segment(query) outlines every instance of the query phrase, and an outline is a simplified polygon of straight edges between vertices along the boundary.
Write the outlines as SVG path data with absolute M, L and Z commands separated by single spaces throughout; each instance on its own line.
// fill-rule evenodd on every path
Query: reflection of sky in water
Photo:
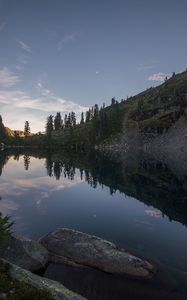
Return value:
M 44 166 L 45 160 L 32 158 L 28 172 L 24 170 L 23 162 L 22 158 L 18 161 L 10 159 L 4 167 L 2 176 L 0 178 L 0 194 L 2 198 L 0 202 L 0 210 L 5 214 L 9 214 L 15 222 L 14 230 L 19 233 L 36 239 L 54 229 L 60 227 L 69 227 L 100 236 L 118 243 L 120 245 L 134 252 L 161 263 L 175 269 L 186 271 L 187 267 L 187 232 L 186 227 L 177 222 L 172 222 L 158 210 L 139 201 L 133 198 L 117 192 L 111 196 L 108 187 L 103 187 L 99 186 L 95 189 L 90 187 L 86 182 L 80 180 L 80 170 L 76 170 L 74 180 L 70 180 L 61 176 L 60 180 L 47 176 L 46 170 Z

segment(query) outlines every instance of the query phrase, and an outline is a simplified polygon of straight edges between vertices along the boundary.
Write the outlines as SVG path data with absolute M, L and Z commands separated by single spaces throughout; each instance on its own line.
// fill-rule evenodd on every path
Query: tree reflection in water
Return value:
M 146 154 L 138 153 L 132 153 L 121 158 L 118 156 L 115 158 L 95 152 L 87 153 L 73 153 L 35 150 L 31 149 L 26 151 L 23 149 L 10 150 L 2 151 L 0 157 L 0 175 L 9 158 L 12 157 L 17 161 L 23 155 L 24 167 L 27 171 L 31 163 L 30 158 L 32 156 L 38 158 L 45 158 L 45 165 L 48 176 L 53 177 L 57 180 L 61 180 L 62 178 L 66 178 L 70 180 L 74 180 L 76 169 L 78 169 L 80 174 L 80 179 L 86 181 L 93 189 L 100 185 L 109 187 L 111 195 L 118 191 L 139 200 L 160 210 L 163 216 L 167 215 L 170 220 L 176 220 L 187 226 L 187 194 L 186 190 L 187 182 L 187 169 L 184 169 L 183 161 L 175 161 L 169 164 L 167 160 L 162 160 Z

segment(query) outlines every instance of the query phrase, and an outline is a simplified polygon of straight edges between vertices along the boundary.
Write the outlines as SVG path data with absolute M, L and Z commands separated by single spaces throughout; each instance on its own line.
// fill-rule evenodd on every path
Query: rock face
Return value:
M 32 287 L 39 289 L 43 289 L 50 293 L 52 296 L 54 300 L 86 300 L 86 299 L 71 291 L 66 288 L 61 284 L 55 281 L 41 277 L 19 267 L 15 265 L 10 263 L 4 259 L 0 259 L 0 267 L 2 267 L 7 266 L 10 277 L 14 280 L 16 280 L 22 284 L 22 285 L 26 284 Z
M 45 268 L 48 262 L 48 258 L 49 258 L 48 252 L 40 243 L 18 236 L 11 236 L 6 240 L 1 242 L 0 249 L 0 257 L 6 260 L 23 268 L 32 272 L 36 272 L 41 270 Z
M 125 275 L 136 278 L 151 278 L 154 273 L 154 267 L 149 263 L 128 253 L 123 249 L 118 249 L 116 245 L 108 241 L 103 240 L 95 236 L 93 236 L 77 231 L 69 229 L 63 228 L 62 229 L 58 229 L 52 232 L 40 239 L 40 243 L 49 251 L 50 255 L 50 262 L 57 263 L 64 263 L 72 265 L 93 267 L 109 273 Z

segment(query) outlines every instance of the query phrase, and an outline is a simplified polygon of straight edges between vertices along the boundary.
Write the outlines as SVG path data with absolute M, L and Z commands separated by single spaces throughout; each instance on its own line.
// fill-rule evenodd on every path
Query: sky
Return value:
M 112 96 L 119 100 L 138 93 L 145 89 L 159 84 L 174 71 L 177 73 L 185 70 L 187 66 L 187 0 L 181 0 L 46 0 L 0 0 L 0 114 L 2 115 L 4 124 L 12 129 L 18 129 L 23 130 L 25 121 L 29 121 L 32 132 L 44 131 L 46 119 L 49 114 L 55 115 L 57 111 L 61 111 L 62 117 L 66 113 L 73 111 L 78 115 L 96 103 L 100 106 L 104 103 L 109 106 Z

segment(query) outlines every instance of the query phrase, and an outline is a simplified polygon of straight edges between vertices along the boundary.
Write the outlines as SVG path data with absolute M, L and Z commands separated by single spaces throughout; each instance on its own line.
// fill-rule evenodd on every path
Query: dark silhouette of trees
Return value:
M 84 113 L 82 111 L 81 115 L 81 119 L 80 124 L 84 124 Z
M 6 132 L 3 122 L 1 114 L 0 116 L 0 136 L 1 138 L 5 138 L 6 136 Z
M 90 109 L 87 111 L 86 112 L 86 120 L 84 121 L 89 122 L 91 118 L 89 117 L 91 116 Z
M 25 121 L 24 130 L 24 135 L 25 137 L 29 136 L 31 131 L 30 130 L 30 126 L 28 121 Z
M 71 127 L 75 127 L 76 125 L 76 117 L 75 112 L 71 112 Z
M 70 112 L 64 115 L 64 119 L 62 119 L 60 112 L 57 112 L 53 123 L 53 116 L 50 115 L 47 120 L 46 131 L 47 137 L 53 137 L 51 134 L 53 130 L 56 131 L 60 131 L 60 135 L 54 135 L 54 141 L 55 139 L 56 144 L 65 146 L 67 150 L 68 149 L 76 150 L 77 149 L 84 149 L 88 146 L 89 147 L 101 142 L 103 140 L 116 133 L 119 133 L 122 128 L 122 115 L 123 111 L 121 108 L 122 104 L 118 102 L 115 98 L 112 98 L 110 106 L 105 107 L 104 102 L 100 109 L 97 103 L 88 109 L 85 113 L 81 113 L 80 123 L 77 123 L 77 118 L 75 112 Z
M 25 154 L 23 158 L 24 162 L 24 167 L 26 171 L 29 169 L 30 161 L 30 156 L 26 155 Z
M 51 134 L 54 129 L 53 120 L 53 116 L 51 115 L 47 118 L 46 129 L 46 134 L 48 138 L 51 138 Z
M 57 113 L 54 119 L 54 130 L 57 131 L 62 129 L 63 127 L 63 123 L 60 112 L 57 112 Z
M 116 100 L 114 96 L 111 100 L 111 105 L 115 105 L 116 104 Z

